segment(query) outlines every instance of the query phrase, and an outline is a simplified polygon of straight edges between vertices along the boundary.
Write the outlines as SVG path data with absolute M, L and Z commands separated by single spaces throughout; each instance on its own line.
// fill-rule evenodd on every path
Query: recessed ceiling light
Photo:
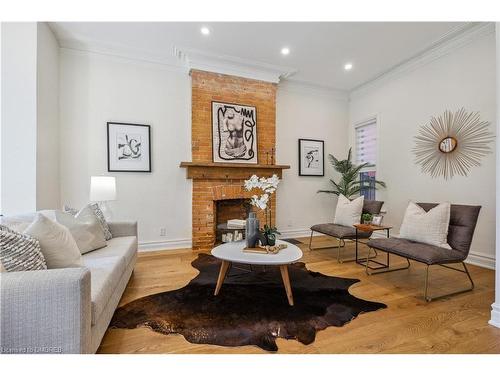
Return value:
M 353 67 L 352 63 L 347 63 L 344 65 L 344 69 L 347 71 L 351 70 Z
M 209 35 L 210 33 L 210 29 L 207 27 L 202 27 L 200 30 L 203 35 Z
M 290 53 L 290 49 L 286 47 L 284 47 L 281 49 L 281 53 L 284 55 L 288 55 Z

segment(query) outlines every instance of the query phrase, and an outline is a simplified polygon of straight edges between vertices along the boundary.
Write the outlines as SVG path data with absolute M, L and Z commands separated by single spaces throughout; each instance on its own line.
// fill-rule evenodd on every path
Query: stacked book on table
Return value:
M 222 241 L 225 242 L 239 241 L 243 240 L 245 227 L 246 225 L 246 220 L 238 219 L 231 219 L 227 221 L 227 230 L 232 230 L 232 232 L 227 232 L 222 234 Z
M 244 229 L 246 224 L 246 220 L 238 219 L 231 219 L 227 221 L 227 228 L 230 229 Z

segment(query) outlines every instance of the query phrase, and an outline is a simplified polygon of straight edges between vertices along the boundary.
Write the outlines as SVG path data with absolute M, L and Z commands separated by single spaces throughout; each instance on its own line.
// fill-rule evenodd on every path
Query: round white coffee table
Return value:
M 246 245 L 245 241 L 237 241 L 222 244 L 212 249 L 211 254 L 215 257 L 222 260 L 221 266 L 214 295 L 218 295 L 230 265 L 233 263 L 268 266 L 279 266 L 289 304 L 293 307 L 293 296 L 288 271 L 288 265 L 298 261 L 302 258 L 303 254 L 300 248 L 288 242 L 277 240 L 276 244 L 286 244 L 288 247 L 275 254 L 264 254 L 245 252 L 243 250 Z

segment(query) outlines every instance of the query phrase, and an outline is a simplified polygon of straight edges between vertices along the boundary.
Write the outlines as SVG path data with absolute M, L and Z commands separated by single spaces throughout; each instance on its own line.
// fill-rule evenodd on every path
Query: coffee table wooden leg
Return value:
M 223 283 L 229 267 L 231 262 L 223 260 L 221 265 L 215 290 L 214 295 L 217 296 Z
M 281 265 L 280 268 L 281 274 L 283 281 L 288 300 L 290 306 L 293 306 L 294 304 L 292 291 L 290 282 L 288 270 L 288 266 L 286 265 Z

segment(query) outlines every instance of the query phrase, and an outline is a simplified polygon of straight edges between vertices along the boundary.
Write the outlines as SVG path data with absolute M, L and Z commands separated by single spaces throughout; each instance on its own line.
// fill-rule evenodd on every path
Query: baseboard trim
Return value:
M 495 269 L 495 258 L 490 256 L 488 256 L 475 252 L 470 251 L 468 258 L 466 259 L 465 263 L 474 265 L 493 270 Z
M 488 323 L 493 326 L 500 328 L 500 304 L 497 303 L 493 303 L 492 305 L 491 318 Z
M 309 228 L 297 228 L 299 229 L 294 229 L 280 230 L 280 234 L 281 232 L 280 238 L 293 238 L 310 237 L 311 233 L 311 229 Z M 319 236 L 323 234 L 316 232 L 315 233 L 314 231 L 313 236 Z
M 138 248 L 139 252 L 145 252 L 163 250 L 191 249 L 192 245 L 192 241 L 189 237 L 185 239 L 176 239 L 161 241 L 157 241 L 145 242 L 139 243 Z

